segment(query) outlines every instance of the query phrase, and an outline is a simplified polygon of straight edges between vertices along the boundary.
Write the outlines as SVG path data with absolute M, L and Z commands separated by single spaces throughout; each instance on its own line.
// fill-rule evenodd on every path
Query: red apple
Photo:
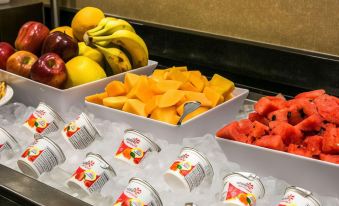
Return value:
M 47 53 L 43 55 L 33 64 L 31 71 L 31 79 L 41 83 L 49 85 L 57 88 L 61 88 L 66 80 L 67 76 L 65 64 L 63 60 L 62 60 L 60 56 L 54 53 Z
M 40 54 L 41 48 L 45 39 L 48 35 L 49 33 L 49 29 L 43 24 L 39 22 L 32 21 L 28 21 L 30 22 L 25 23 L 20 29 L 17 37 L 15 41 L 15 48 L 18 50 L 22 50 L 29 51 L 35 54 Z
M 6 64 L 8 59 L 15 51 L 15 49 L 8 43 L 4 42 L 0 42 L 0 69 L 6 70 L 4 69 L 6 69 Z
M 30 77 L 30 74 L 32 66 L 38 59 L 38 57 L 32 53 L 27 51 L 17 51 L 8 58 L 7 63 L 6 70 L 12 73 L 28 78 Z
M 64 33 L 59 31 L 57 31 L 48 35 L 44 41 L 41 52 L 42 54 L 51 52 L 57 54 L 66 62 L 74 57 L 78 55 L 79 50 L 78 45 L 78 43 L 74 41 L 71 37 Z

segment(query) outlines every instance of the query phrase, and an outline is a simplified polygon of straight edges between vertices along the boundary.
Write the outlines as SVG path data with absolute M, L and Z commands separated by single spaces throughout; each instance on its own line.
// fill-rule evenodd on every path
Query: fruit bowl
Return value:
M 55 110 L 61 114 L 67 112 L 67 111 L 71 105 L 79 104 L 83 104 L 84 97 L 94 93 L 98 93 L 105 85 L 113 80 L 122 80 L 124 76 L 124 73 L 119 74 L 115 75 L 99 80 L 70 88 L 64 90 L 55 88 L 17 75 L 0 69 L 0 81 L 4 81 L 11 85 L 14 91 L 14 95 L 13 100 L 16 101 L 21 102 L 27 105 L 34 106 L 38 105 L 42 101 L 49 105 Z M 158 63 L 155 61 L 149 60 L 147 66 L 142 67 L 128 71 L 130 72 L 138 74 L 150 75 L 156 67 Z
M 183 123 L 179 126 L 170 124 L 152 119 L 140 116 L 93 103 L 85 101 L 87 109 L 97 117 L 114 121 L 127 123 L 134 129 L 140 130 L 146 132 L 151 132 L 156 137 L 165 139 L 171 143 L 182 143 L 182 138 L 199 136 L 209 133 L 214 133 L 226 122 L 234 120 L 240 108 L 247 96 L 249 91 L 246 89 L 236 88 L 233 92 L 233 98 Z M 98 89 L 102 90 L 103 86 Z

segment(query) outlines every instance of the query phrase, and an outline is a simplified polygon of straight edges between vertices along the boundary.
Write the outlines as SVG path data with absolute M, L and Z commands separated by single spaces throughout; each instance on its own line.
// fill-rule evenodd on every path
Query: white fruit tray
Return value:
M 41 101 L 51 106 L 53 109 L 62 114 L 68 111 L 70 106 L 75 105 L 83 104 L 85 96 L 92 94 L 101 92 L 105 85 L 107 85 L 110 81 L 115 80 L 123 80 L 124 74 L 123 73 L 85 84 L 67 89 L 62 90 L 46 85 L 34 81 L 0 69 L 0 81 L 5 81 L 13 88 L 14 92 L 14 96 L 13 101 L 21 102 L 27 105 L 34 106 L 38 105 Z M 148 65 L 146 66 L 129 71 L 130 72 L 138 74 L 150 75 L 156 67 L 158 63 L 154 61 L 149 60 Z
M 216 139 L 227 157 L 229 161 L 235 162 L 241 164 L 242 168 L 262 176 L 271 176 L 288 181 L 290 183 L 322 195 L 333 196 L 339 198 L 339 165 L 300 156 L 284 152 L 269 149 L 234 141 L 220 138 Z
M 236 88 L 233 92 L 234 97 L 227 101 L 204 113 L 185 122 L 180 126 L 173 125 L 148 118 L 136 115 L 89 102 L 86 101 L 86 106 L 89 112 L 93 113 L 97 117 L 114 121 L 127 123 L 135 129 L 152 133 L 155 137 L 168 140 L 171 143 L 177 143 L 181 142 L 183 138 L 201 136 L 208 133 L 213 133 L 224 124 L 234 120 L 240 108 L 247 96 L 249 92 L 247 89 Z

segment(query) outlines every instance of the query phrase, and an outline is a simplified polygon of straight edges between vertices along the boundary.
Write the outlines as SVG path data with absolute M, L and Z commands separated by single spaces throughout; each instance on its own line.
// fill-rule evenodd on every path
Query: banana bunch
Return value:
M 84 35 L 84 42 L 89 46 L 93 47 L 97 50 L 103 54 L 107 62 L 111 68 L 114 74 L 124 72 L 136 68 L 148 65 L 148 50 L 146 45 L 142 38 L 136 34 L 134 29 L 128 22 L 123 20 L 110 17 L 106 17 L 100 21 L 97 27 L 87 31 Z

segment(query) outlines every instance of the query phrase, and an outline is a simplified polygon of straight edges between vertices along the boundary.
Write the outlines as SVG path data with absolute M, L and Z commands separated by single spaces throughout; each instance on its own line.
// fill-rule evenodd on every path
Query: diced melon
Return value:
M 103 105 L 116 109 L 120 109 L 120 111 L 123 107 L 125 103 L 128 99 L 126 96 L 116 96 L 114 97 L 108 97 L 103 99 Z
M 166 76 L 166 79 L 170 80 L 174 80 L 179 81 L 183 83 L 186 83 L 184 82 L 188 81 L 189 77 L 189 72 L 184 72 L 176 70 L 172 70 L 168 72 Z
M 209 110 L 207 107 L 199 107 L 199 108 L 186 116 L 183 120 L 183 122 L 188 121 L 186 120 L 192 119 L 192 118 L 197 116 Z
M 213 89 L 209 87 L 205 87 L 203 92 L 206 96 L 211 102 L 212 103 L 212 107 L 214 107 L 219 104 L 221 103 L 224 98 L 221 94 L 217 92 Z
M 176 110 L 178 115 L 181 116 L 183 114 L 184 108 L 184 104 L 187 102 L 183 102 L 183 103 L 178 106 L 177 106 Z
M 109 97 L 120 96 L 125 95 L 127 92 L 125 86 L 122 82 L 118 81 L 114 81 L 110 82 L 105 88 L 105 92 L 106 91 Z
M 208 99 L 204 93 L 195 92 L 189 91 L 185 91 L 185 96 L 187 99 L 187 101 L 198 101 L 200 102 L 202 107 L 211 107 L 212 105 L 211 101 Z
M 176 109 L 173 105 L 172 107 L 162 108 L 155 108 L 150 117 L 150 118 L 161 121 L 166 122 L 170 124 L 177 124 L 177 123 L 180 118 L 177 114 L 176 111 Z
M 149 101 L 154 95 L 154 94 L 148 83 L 148 78 L 145 76 L 140 76 L 138 81 L 135 86 L 131 89 L 127 95 L 128 98 L 137 98 L 143 102 L 145 103 Z
M 179 89 L 179 88 L 182 83 L 180 81 L 170 80 L 162 80 L 152 85 L 152 89 L 154 93 L 159 94 L 164 94 L 166 91 L 171 90 L 175 90 Z
M 231 93 L 229 93 L 224 99 L 224 101 L 226 101 L 233 98 L 233 94 Z
M 158 105 L 159 108 L 163 108 L 173 106 L 175 105 L 185 97 L 184 94 L 184 92 L 179 90 L 168 90 L 168 91 L 164 93 L 161 97 L 159 102 Z
M 202 91 L 204 88 L 205 84 L 201 74 L 200 71 L 190 71 L 190 73 L 189 80 L 192 84 L 197 90 L 198 92 L 202 92 Z
M 140 76 L 136 74 L 130 73 L 129 72 L 125 74 L 124 83 L 127 91 L 130 91 L 138 81 L 138 80 Z
M 184 96 L 180 101 L 175 104 L 176 107 L 177 105 L 177 107 L 186 102 L 187 102 L 187 99 L 185 95 Z
M 145 111 L 147 115 L 151 114 L 153 111 L 157 106 L 162 95 L 157 95 L 153 96 L 146 104 L 145 107 Z
M 160 69 L 156 69 L 152 74 L 150 78 L 151 78 L 156 81 L 164 80 L 165 78 L 165 73 L 168 71 Z
M 98 96 L 98 94 L 93 94 L 95 95 L 86 96 L 85 99 L 86 101 L 97 104 L 102 104 L 102 98 L 101 100 Z
M 186 81 L 188 82 L 183 83 L 180 87 L 181 90 L 188 91 L 199 92 L 199 91 L 190 81 Z
M 214 75 L 210 81 L 209 80 L 209 85 L 213 88 L 217 90 L 217 92 L 221 93 L 224 97 L 226 96 L 234 90 L 235 86 L 233 82 L 217 74 L 214 74 Z
M 166 69 L 169 71 L 176 71 L 174 70 L 182 72 L 189 70 L 187 68 L 187 66 L 183 66 L 177 67 L 173 66 L 173 67 Z
M 142 116 L 147 117 L 145 110 L 145 104 L 139 100 L 137 99 L 128 99 L 125 103 L 122 109 L 123 111 L 131 113 Z
M 206 76 L 202 75 L 202 78 L 204 82 L 205 87 L 209 86 L 209 82 Z

